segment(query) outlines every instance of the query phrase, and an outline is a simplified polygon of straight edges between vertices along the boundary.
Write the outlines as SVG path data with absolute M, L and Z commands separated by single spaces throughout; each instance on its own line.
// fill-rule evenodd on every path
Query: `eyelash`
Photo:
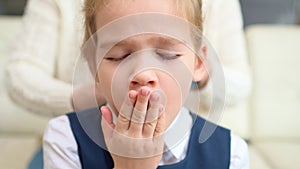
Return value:
M 164 60 L 171 60 L 179 58 L 179 57 L 183 55 L 179 54 L 173 54 L 171 57 L 169 53 L 168 56 L 161 53 L 157 53 L 159 52 L 156 53 Z
M 182 56 L 182 54 L 177 54 L 179 53 L 175 54 L 177 53 L 174 54 L 170 52 L 161 50 L 160 52 L 158 51 L 155 52 L 164 60 L 171 60 L 176 59 Z M 104 59 L 111 61 L 116 62 L 117 62 L 122 60 L 131 55 L 131 53 L 127 53 L 129 54 L 126 54 L 121 57 L 110 57 Z M 170 56 L 171 55 L 173 56 Z
M 182 56 L 182 54 L 180 54 L 177 52 L 170 51 L 161 49 L 157 49 L 156 52 L 163 60 L 171 60 L 176 59 Z
M 120 61 L 127 57 L 131 55 L 131 53 L 127 53 L 129 54 L 123 55 L 122 57 L 118 57 L 114 58 L 116 57 L 111 57 L 105 58 L 106 60 L 113 61 L 115 62 Z

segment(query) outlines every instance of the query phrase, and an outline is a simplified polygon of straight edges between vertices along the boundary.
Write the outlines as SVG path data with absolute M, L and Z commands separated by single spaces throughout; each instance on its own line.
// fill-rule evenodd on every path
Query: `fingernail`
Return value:
M 152 101 L 158 101 L 159 99 L 159 98 L 158 94 L 154 93 L 152 93 L 151 97 Z
M 141 93 L 143 96 L 147 96 L 149 94 L 149 90 L 143 88 L 142 90 L 141 88 Z
M 101 112 L 105 111 L 105 107 L 103 106 L 100 108 Z
M 134 99 L 135 98 L 135 94 L 131 92 L 130 91 L 129 96 L 130 99 Z

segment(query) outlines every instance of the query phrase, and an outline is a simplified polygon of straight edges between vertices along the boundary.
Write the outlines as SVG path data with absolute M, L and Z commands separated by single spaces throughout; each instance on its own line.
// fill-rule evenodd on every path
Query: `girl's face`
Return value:
M 97 74 L 99 78 L 101 90 L 108 103 L 114 110 L 118 116 L 118 107 L 114 101 L 114 86 L 126 87 L 124 92 L 126 93 L 130 90 L 138 90 L 145 86 L 149 87 L 152 91 L 159 90 L 164 94 L 166 119 L 166 126 L 169 126 L 176 116 L 183 104 L 182 91 L 182 86 L 178 82 L 183 80 L 181 79 L 177 79 L 170 73 L 166 70 L 155 68 L 151 68 L 141 69 L 144 61 L 155 64 L 158 59 L 162 67 L 179 67 L 177 68 L 183 67 L 175 64 L 182 63 L 191 74 L 191 78 L 189 81 L 185 80 L 188 88 L 192 80 L 198 81 L 201 80 L 203 69 L 202 63 L 189 48 L 179 41 L 162 35 L 152 34 L 142 34 L 125 39 L 115 45 L 104 57 L 98 66 Z M 97 31 L 105 25 L 121 17 L 134 14 L 146 12 L 155 12 L 178 16 L 184 18 L 182 14 L 176 12 L 176 4 L 174 0 L 132 0 L 128 1 L 112 0 L 109 3 L 99 9 L 96 15 L 96 21 Z M 147 55 L 145 58 L 135 54 L 140 52 L 140 55 L 149 54 L 146 52 L 141 52 L 149 49 L 154 49 L 155 56 Z M 122 74 L 118 80 L 115 80 L 116 74 L 120 74 L 121 72 Z M 148 58 L 159 56 L 159 59 Z M 124 63 L 125 59 L 129 63 Z M 128 60 L 130 58 L 132 65 Z M 128 70 L 125 70 L 127 65 Z

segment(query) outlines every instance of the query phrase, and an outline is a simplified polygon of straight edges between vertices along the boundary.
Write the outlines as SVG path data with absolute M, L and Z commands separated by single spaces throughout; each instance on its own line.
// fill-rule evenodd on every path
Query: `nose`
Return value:
M 130 89 L 137 89 L 143 86 L 147 86 L 151 88 L 155 88 L 158 84 L 158 78 L 156 74 L 153 70 L 147 70 L 140 72 L 134 76 L 130 82 Z

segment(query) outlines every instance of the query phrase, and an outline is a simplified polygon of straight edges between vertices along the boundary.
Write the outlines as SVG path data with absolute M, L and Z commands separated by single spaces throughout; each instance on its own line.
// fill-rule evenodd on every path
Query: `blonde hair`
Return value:
M 95 17 L 96 19 L 96 13 L 99 8 L 106 4 L 108 0 L 85 0 L 84 5 L 84 12 L 85 18 L 84 25 L 85 29 L 84 38 L 83 44 L 85 44 L 92 35 L 97 31 Z M 176 5 L 178 10 L 184 11 L 187 17 L 186 19 L 192 24 L 194 25 L 202 32 L 203 28 L 202 21 L 203 23 L 202 10 L 202 0 L 176 0 Z

